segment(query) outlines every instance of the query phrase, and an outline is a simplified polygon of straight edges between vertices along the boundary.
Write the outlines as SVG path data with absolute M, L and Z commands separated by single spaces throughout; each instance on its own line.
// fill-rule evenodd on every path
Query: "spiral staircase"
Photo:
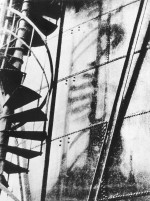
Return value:
M 27 149 L 9 145 L 9 137 L 31 140 L 43 142 L 46 138 L 47 134 L 45 129 L 42 131 L 25 131 L 20 129 L 22 125 L 28 122 L 47 122 L 47 116 L 42 110 L 40 106 L 23 111 L 19 112 L 14 111 L 32 102 L 41 98 L 39 94 L 31 89 L 23 85 L 23 82 L 26 76 L 26 73 L 15 67 L 14 62 L 19 62 L 23 65 L 23 58 L 16 57 L 15 55 L 17 51 L 21 52 L 23 56 L 29 57 L 32 52 L 32 47 L 38 47 L 42 45 L 45 45 L 48 51 L 45 41 L 46 36 L 54 32 L 57 27 L 57 21 L 60 16 L 60 6 L 57 4 L 51 4 L 44 2 L 40 6 L 33 2 L 30 9 L 32 11 L 28 17 L 22 14 L 25 10 L 22 9 L 21 13 L 10 6 L 7 7 L 6 16 L 4 27 L 1 31 L 3 32 L 4 37 L 1 43 L 0 56 L 0 74 L 1 94 L 4 100 L 2 107 L 3 112 L 1 116 L 0 121 L 6 124 L 5 128 L 0 130 L 0 165 L 2 165 L 3 169 L 2 173 L 0 175 L 0 182 L 6 187 L 8 187 L 8 183 L 3 175 L 3 171 L 8 174 L 21 173 L 28 173 L 28 168 L 22 167 L 11 162 L 6 160 L 6 153 L 8 152 L 27 159 L 30 159 L 41 155 L 43 153 L 40 151 L 35 151 Z M 21 38 L 18 34 L 19 30 L 24 31 L 26 36 Z M 19 23 L 26 22 L 26 27 L 21 27 Z M 21 45 L 17 46 L 17 41 L 19 41 Z M 50 19 L 54 19 L 51 22 Z M 55 19 L 56 23 L 53 23 Z M 5 110 L 10 112 L 5 112 Z

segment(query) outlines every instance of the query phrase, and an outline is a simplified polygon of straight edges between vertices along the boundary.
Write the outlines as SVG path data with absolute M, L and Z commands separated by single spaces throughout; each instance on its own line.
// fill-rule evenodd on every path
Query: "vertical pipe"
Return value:
M 1 118 L 0 121 L 0 177 L 2 177 L 4 169 L 5 160 L 6 156 L 6 147 L 8 143 L 9 137 L 6 135 L 5 135 L 3 131 L 5 130 L 9 130 L 11 125 L 9 121 L 5 118 Z M 10 94 L 6 92 L 4 88 L 3 89 L 3 84 L 1 80 L 0 81 L 0 95 L 2 114 L 1 112 L 1 117 L 11 114 L 13 114 L 13 110 L 9 110 L 11 109 L 7 106 L 3 106 L 7 98 L 8 99 L 10 96 Z M 17 49 L 14 53 L 14 59 L 12 63 L 16 68 L 21 69 L 23 55 L 23 51 L 17 51 Z M 26 35 L 26 24 L 27 24 L 25 20 L 21 19 L 19 25 L 18 34 L 17 34 L 19 38 L 21 38 L 25 39 Z M 22 12 L 24 15 L 28 15 L 30 7 L 31 0 L 24 0 L 22 8 Z M 22 43 L 20 43 L 20 40 L 17 40 L 16 43 L 16 47 L 22 47 Z M 5 15 L 4 18 L 5 20 Z M 8 85 L 7 87 L 9 87 Z M 7 80 L 7 77 L 6 78 Z
M 52 97 L 51 101 L 50 116 L 48 130 L 48 136 L 46 140 L 46 147 L 45 160 L 43 176 L 42 186 L 41 197 L 41 201 L 45 201 L 46 195 L 47 181 L 48 175 L 48 171 L 50 159 L 50 158 L 51 140 L 53 128 L 54 120 L 55 102 L 56 102 L 57 84 L 59 68 L 60 61 L 61 49 L 62 40 L 63 28 L 65 13 L 65 9 L 66 7 L 64 1 L 62 0 L 61 5 L 61 16 L 60 25 L 58 41 L 57 51 L 56 60 L 55 71 L 55 75 L 53 85 Z
M 21 69 L 23 57 L 23 54 L 25 46 L 23 44 L 20 40 L 17 40 L 15 46 L 15 47 L 19 49 L 16 49 L 13 56 L 14 58 L 13 66 L 19 69 Z M 28 24 L 25 19 L 20 19 L 20 22 L 19 22 L 17 34 L 19 38 L 23 39 L 25 41 L 27 40 L 28 28 L 29 30 Z M 30 12 L 30 8 L 31 6 L 32 0 L 25 0 L 23 1 L 22 10 L 22 14 L 28 17 Z

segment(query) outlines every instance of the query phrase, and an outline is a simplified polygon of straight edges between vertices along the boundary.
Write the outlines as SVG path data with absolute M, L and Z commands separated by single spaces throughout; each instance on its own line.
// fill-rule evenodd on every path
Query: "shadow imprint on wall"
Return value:
M 57 181 L 52 190 L 49 190 L 47 194 L 47 200 L 52 199 L 53 201 L 57 200 L 65 201 L 69 200 L 70 201 L 76 200 L 83 201 L 87 198 L 90 188 L 94 174 L 99 155 L 103 141 L 105 132 L 107 127 L 107 123 L 92 127 L 89 131 L 89 144 L 83 151 L 82 153 L 75 158 L 71 166 L 66 170 L 65 174 L 60 174 Z M 97 94 L 99 87 L 98 81 L 99 69 L 95 69 L 94 73 L 92 72 L 83 74 L 81 78 L 82 78 L 83 84 L 76 85 L 75 83 L 68 89 L 72 91 L 71 96 L 68 100 L 69 106 L 69 111 L 70 115 L 75 116 L 79 115 L 82 119 L 82 114 L 89 120 L 90 124 L 92 124 L 104 121 L 106 114 L 105 105 L 103 113 L 99 119 L 96 119 L 97 103 L 98 98 Z M 106 40 L 106 47 L 100 48 L 101 52 L 98 49 L 97 54 L 108 56 L 106 55 L 110 52 L 110 48 L 114 49 L 123 41 L 124 37 L 124 31 L 121 26 L 116 24 L 108 26 L 105 21 L 100 28 L 99 33 L 99 38 L 105 35 L 107 36 L 109 33 L 109 37 L 105 37 L 110 40 L 110 45 L 108 45 Z M 114 149 L 112 158 L 113 162 L 113 165 L 111 165 L 111 177 L 109 180 L 114 178 L 118 173 L 120 179 L 124 184 L 124 178 L 118 166 L 122 149 L 120 146 L 121 142 L 121 139 L 118 139 L 117 148 L 116 147 L 118 155 Z M 74 138 L 73 142 L 70 145 L 69 149 L 70 151 L 87 131 L 88 130 L 79 132 L 78 136 Z M 109 184 L 108 179 L 106 176 L 103 182 L 103 191 L 105 191 L 105 195 L 111 194 L 111 191 L 108 192 L 106 188 Z M 86 157 L 86 163 L 81 167 L 77 166 L 78 161 Z M 62 164 L 66 159 L 68 153 L 63 155 Z M 104 97 L 106 100 L 107 92 L 107 83 L 105 83 L 106 87 Z M 96 65 L 98 61 L 94 61 L 91 65 Z M 60 189 L 63 188 L 62 193 L 60 199 Z M 87 92 L 87 89 L 90 89 L 90 92 Z M 82 53 L 87 50 L 85 48 Z M 83 103 L 86 99 L 87 103 Z M 78 95 L 75 95 L 78 91 Z M 78 103 L 78 106 L 75 104 Z M 108 32 L 108 28 L 110 29 Z

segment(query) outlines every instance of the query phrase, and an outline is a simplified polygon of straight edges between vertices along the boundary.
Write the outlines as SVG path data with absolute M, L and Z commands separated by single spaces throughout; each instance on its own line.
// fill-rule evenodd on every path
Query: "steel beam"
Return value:
M 60 60 L 61 50 L 62 41 L 63 27 L 65 15 L 66 4 L 65 6 L 64 0 L 62 0 L 61 3 L 61 11 L 60 24 L 58 40 L 57 53 L 56 57 L 55 74 L 54 80 L 52 84 L 53 84 L 52 96 L 51 101 L 50 114 L 48 130 L 48 136 L 46 140 L 46 141 L 45 160 L 43 176 L 42 186 L 41 197 L 41 201 L 45 201 L 46 197 L 46 192 L 48 176 L 48 170 L 50 161 L 50 157 L 51 143 L 52 135 L 54 120 L 54 115 L 56 99 L 57 87 L 58 76 Z

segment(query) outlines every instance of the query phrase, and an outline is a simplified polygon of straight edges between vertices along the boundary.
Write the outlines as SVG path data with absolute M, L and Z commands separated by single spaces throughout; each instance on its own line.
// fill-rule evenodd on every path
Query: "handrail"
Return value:
M 7 9 L 11 11 L 13 13 L 14 13 L 22 18 L 28 22 L 35 30 L 40 36 L 44 43 L 46 43 L 45 40 L 46 42 L 46 37 L 38 28 L 30 19 L 21 13 L 17 10 L 16 9 L 7 7 Z
M 17 37 L 17 35 L 12 32 L 11 33 L 8 29 L 7 32 L 9 33 L 13 35 L 14 35 L 14 37 L 20 40 L 32 53 L 36 60 L 40 66 L 44 74 L 47 84 L 48 89 L 48 93 L 46 93 L 50 95 L 51 91 L 53 87 L 52 84 L 53 86 L 53 81 L 54 77 L 53 68 L 53 64 L 51 54 L 49 48 L 47 44 L 47 38 L 38 28 L 30 19 L 17 10 L 13 8 L 7 7 L 6 9 L 8 10 L 16 15 L 18 15 L 20 18 L 25 20 L 38 34 L 41 38 L 42 42 L 43 40 L 43 45 L 44 45 L 47 51 L 47 53 L 49 60 L 51 74 L 51 78 L 49 82 L 48 81 L 44 68 L 42 66 L 34 53 L 31 49 L 32 48 L 28 46 L 27 43 L 24 42 L 21 38 Z M 42 106 L 45 102 L 47 95 L 46 96 L 42 104 Z
M 42 70 L 42 71 L 44 74 L 48 87 L 49 87 L 49 84 L 45 71 L 40 62 L 33 51 L 34 50 L 31 50 L 29 46 L 28 46 L 26 42 L 24 42 L 24 40 L 20 38 L 14 33 L 11 31 L 7 29 L 4 30 L 4 28 L 1 28 L 0 30 L 4 31 L 12 35 L 23 43 L 31 52 L 39 65 Z
M 17 10 L 13 8 L 7 7 L 6 9 L 19 16 L 28 22 L 39 35 L 40 36 L 47 51 L 47 54 L 49 59 L 50 65 L 51 75 L 51 79 L 50 83 L 52 84 L 53 80 L 53 65 L 50 51 L 47 44 L 47 38 L 38 28 L 30 19 Z M 43 68 L 35 55 L 31 49 L 24 41 L 17 37 L 17 35 L 15 35 L 15 37 L 21 40 L 25 45 L 33 54 L 35 58 L 41 67 L 42 70 L 45 76 L 48 87 L 48 89 L 50 85 L 48 81 L 47 77 Z
M 52 85 L 53 77 L 53 65 L 50 51 L 47 44 L 47 38 L 38 28 L 29 18 L 25 16 L 20 12 L 17 10 L 16 9 L 7 7 L 7 9 L 19 16 L 27 21 L 34 29 L 39 35 L 41 38 L 44 44 L 47 51 L 48 56 L 50 64 L 50 68 L 52 76 L 51 74 L 51 83 Z M 49 89 L 49 84 L 48 87 Z

